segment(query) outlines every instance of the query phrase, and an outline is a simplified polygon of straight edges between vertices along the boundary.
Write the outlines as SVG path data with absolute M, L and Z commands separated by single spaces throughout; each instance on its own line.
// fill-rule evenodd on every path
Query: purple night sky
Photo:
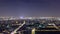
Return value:
M 0 16 L 55 16 L 56 18 L 56 16 L 60 17 L 60 0 L 0 0 Z

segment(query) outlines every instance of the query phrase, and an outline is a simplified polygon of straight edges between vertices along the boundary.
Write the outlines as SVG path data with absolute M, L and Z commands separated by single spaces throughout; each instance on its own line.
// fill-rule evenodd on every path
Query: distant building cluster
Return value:
M 0 17 L 0 20 L 13 20 L 24 19 L 43 19 L 52 20 L 52 19 L 56 20 L 60 20 L 60 17 Z

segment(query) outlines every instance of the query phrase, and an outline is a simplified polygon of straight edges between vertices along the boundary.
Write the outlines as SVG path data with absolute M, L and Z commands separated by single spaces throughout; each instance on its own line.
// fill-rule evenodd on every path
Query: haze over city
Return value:
M 52 16 L 57 17 L 55 16 L 60 17 L 60 0 L 0 0 L 0 16 Z
M 0 34 L 59 34 L 60 32 L 60 0 L 0 0 Z

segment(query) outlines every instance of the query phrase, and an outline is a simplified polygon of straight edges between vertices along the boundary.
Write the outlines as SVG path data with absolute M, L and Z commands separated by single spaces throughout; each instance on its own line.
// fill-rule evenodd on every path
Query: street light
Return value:
M 35 34 L 35 28 L 33 28 L 31 34 Z

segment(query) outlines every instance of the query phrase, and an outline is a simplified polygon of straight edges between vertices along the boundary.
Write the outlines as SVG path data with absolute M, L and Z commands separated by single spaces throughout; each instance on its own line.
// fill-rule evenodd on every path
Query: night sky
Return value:
M 0 16 L 55 16 L 56 18 L 56 16 L 60 17 L 60 0 L 0 0 Z

